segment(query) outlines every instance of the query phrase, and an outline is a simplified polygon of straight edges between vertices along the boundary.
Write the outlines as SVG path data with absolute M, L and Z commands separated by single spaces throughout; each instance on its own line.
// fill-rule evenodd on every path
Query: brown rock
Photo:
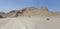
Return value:
M 35 7 L 27 7 L 29 8 L 25 8 L 22 10 L 23 14 L 24 15 L 29 16 L 27 15 L 33 16 L 31 15 L 36 15 L 38 11 Z

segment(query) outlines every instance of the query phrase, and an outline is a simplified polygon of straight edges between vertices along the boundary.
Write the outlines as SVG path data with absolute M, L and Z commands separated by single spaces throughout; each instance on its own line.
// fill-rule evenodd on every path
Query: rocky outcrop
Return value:
M 1 14 L 0 17 L 0 18 L 4 18 Z
M 40 16 L 52 16 L 53 14 L 49 11 L 47 7 L 43 6 L 41 7 L 39 13 L 40 11 Z
M 22 10 L 24 16 L 30 15 L 29 16 L 37 15 L 38 10 L 34 7 L 28 7 L 30 8 L 26 8 Z
M 10 12 L 6 14 L 6 17 L 14 17 L 21 16 L 23 14 L 19 11 L 21 10 L 12 10 L 14 11 L 10 11 Z
M 48 8 L 47 8 L 44 6 L 43 6 L 39 9 L 38 9 L 34 7 L 28 7 L 21 10 L 13 10 L 7 13 L 4 13 L 0 12 L 0 15 L 4 17 L 13 17 L 24 16 L 60 16 L 60 15 L 59 11 L 58 13 L 54 13 L 49 11 Z
M 0 18 L 4 18 L 5 17 L 5 13 L 4 12 L 0 12 Z
M 48 12 L 48 8 L 44 6 L 43 5 L 40 9 L 40 11 L 44 12 Z

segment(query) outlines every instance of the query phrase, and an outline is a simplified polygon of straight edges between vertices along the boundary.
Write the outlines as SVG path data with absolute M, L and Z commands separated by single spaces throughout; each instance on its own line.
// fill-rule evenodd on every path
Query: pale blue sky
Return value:
M 8 12 L 15 9 L 16 10 L 26 7 L 27 7 L 36 6 L 34 7 L 40 8 L 41 6 L 45 6 L 51 11 L 60 11 L 60 0 L 0 0 L 0 12 Z

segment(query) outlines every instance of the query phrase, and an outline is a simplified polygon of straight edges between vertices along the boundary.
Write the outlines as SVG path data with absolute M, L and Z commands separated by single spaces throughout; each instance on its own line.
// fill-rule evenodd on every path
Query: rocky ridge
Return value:
M 42 7 L 39 9 L 38 9 L 34 7 L 27 7 L 29 8 L 25 8 L 21 10 L 13 10 L 7 13 L 1 12 L 0 13 L 0 18 L 3 17 L 12 17 L 25 16 L 59 16 L 60 18 L 60 13 L 54 13 L 49 11 L 48 8 L 44 7 Z

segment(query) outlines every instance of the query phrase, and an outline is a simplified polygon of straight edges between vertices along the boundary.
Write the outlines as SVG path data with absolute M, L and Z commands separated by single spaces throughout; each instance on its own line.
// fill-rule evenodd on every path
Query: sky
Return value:
M 60 0 L 0 0 L 0 12 L 8 12 L 12 10 L 19 10 L 20 8 L 20 10 L 26 7 L 30 7 L 35 6 L 36 8 L 40 8 L 42 6 L 46 6 L 47 7 L 49 11 L 51 11 L 55 12 L 60 11 Z

